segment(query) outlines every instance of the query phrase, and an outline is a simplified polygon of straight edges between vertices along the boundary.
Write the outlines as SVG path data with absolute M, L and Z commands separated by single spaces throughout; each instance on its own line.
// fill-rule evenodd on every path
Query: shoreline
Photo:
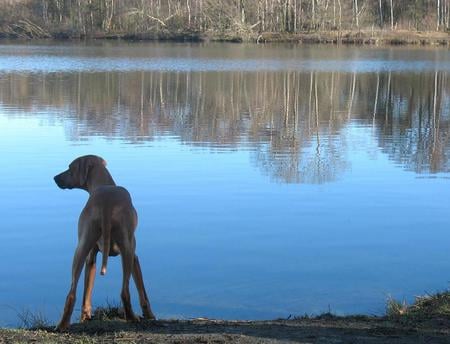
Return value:
M 56 32 L 48 36 L 38 36 L 34 37 L 13 35 L 0 31 L 0 42 L 5 40 L 22 41 L 44 40 L 57 41 L 111 40 L 122 41 L 138 41 L 181 42 L 221 42 L 244 43 L 283 43 L 306 44 L 329 44 L 391 46 L 399 45 L 450 46 L 450 34 L 445 32 L 427 31 L 389 30 L 344 30 L 340 31 L 324 31 L 293 33 L 282 33 L 270 32 L 256 33 L 252 32 L 237 34 L 232 32 L 216 33 L 184 32 L 171 32 L 167 31 L 136 33 L 99 33 L 85 36 L 60 32 Z
M 304 316 L 282 319 L 253 321 L 233 320 L 223 320 L 200 318 L 186 320 L 174 319 L 142 320 L 138 322 L 126 322 L 123 318 L 123 312 L 119 306 L 100 307 L 94 311 L 92 320 L 82 323 L 73 323 L 67 332 L 56 332 L 54 327 L 40 315 L 29 314 L 22 319 L 24 328 L 16 329 L 0 328 L 0 343 L 33 342 L 59 343 L 74 342 L 83 343 L 130 342 L 183 343 L 249 343 L 247 344 L 290 342 L 333 344 L 338 343 L 368 343 L 372 344 L 399 343 L 407 344 L 424 343 L 450 343 L 450 291 L 417 297 L 414 303 L 410 305 L 390 298 L 386 306 L 386 316 L 369 316 L 359 315 L 337 316 L 329 312 L 316 316 Z
M 325 314 L 319 317 L 311 318 L 305 317 L 289 320 L 255 321 L 243 321 L 235 320 L 231 321 L 207 319 L 142 321 L 138 323 L 128 323 L 122 320 L 111 320 L 105 321 L 93 320 L 87 323 L 79 324 L 72 324 L 68 332 L 59 333 L 54 331 L 53 327 L 38 329 L 0 329 L 0 342 L 28 342 L 32 341 L 54 343 L 77 342 L 85 343 L 100 342 L 146 342 L 169 343 L 248 343 L 252 344 L 261 343 L 296 342 L 307 343 L 402 343 L 406 344 L 419 343 L 448 343 L 450 336 L 450 319 L 430 319 L 419 322 L 407 320 L 400 318 L 357 316 L 338 317 L 330 314 Z

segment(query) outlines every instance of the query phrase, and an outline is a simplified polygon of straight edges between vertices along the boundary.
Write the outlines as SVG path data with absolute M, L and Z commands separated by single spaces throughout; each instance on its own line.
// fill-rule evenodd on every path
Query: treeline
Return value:
M 216 34 L 257 35 L 264 32 L 291 33 L 344 30 L 392 29 L 447 31 L 450 24 L 450 0 L 3 0 L 0 5 L 0 27 L 3 34 L 18 37 L 85 36 L 115 34 L 131 34 L 175 32 L 206 34 Z

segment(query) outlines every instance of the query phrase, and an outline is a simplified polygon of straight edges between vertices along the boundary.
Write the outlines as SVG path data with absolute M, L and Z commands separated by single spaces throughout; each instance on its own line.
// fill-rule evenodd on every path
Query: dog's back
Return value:
M 101 236 L 97 242 L 99 249 L 102 253 L 102 261 L 101 274 L 105 275 L 108 256 L 117 256 L 120 252 L 120 247 L 117 243 L 126 240 L 132 240 L 134 231 L 137 225 L 137 214 L 132 204 L 131 196 L 124 187 L 108 185 L 99 187 L 91 194 L 85 208 L 86 211 L 91 212 L 90 218 L 92 222 L 91 226 L 99 228 Z

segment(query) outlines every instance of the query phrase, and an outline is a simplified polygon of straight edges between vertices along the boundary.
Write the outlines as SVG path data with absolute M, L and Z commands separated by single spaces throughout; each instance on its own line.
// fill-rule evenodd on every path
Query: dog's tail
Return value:
M 107 262 L 109 255 L 110 250 L 111 234 L 111 224 L 110 217 L 105 210 L 102 216 L 101 224 L 103 241 L 102 263 L 100 274 L 105 276 L 106 272 Z

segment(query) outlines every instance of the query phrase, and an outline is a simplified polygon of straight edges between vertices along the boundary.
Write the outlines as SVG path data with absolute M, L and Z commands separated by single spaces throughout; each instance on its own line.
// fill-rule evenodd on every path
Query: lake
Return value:
M 104 157 L 116 182 L 129 190 L 139 215 L 137 250 L 153 309 L 158 318 L 182 318 L 269 319 L 330 311 L 339 314 L 384 314 L 387 297 L 412 301 L 414 296 L 446 289 L 450 278 L 450 194 L 450 50 L 434 48 L 385 48 L 342 46 L 150 43 L 94 42 L 85 43 L 3 42 L 0 46 L 0 143 L 2 159 L 0 173 L 1 244 L 0 257 L 0 326 L 15 326 L 19 322 L 17 314 L 27 310 L 44 314 L 51 322 L 59 318 L 70 283 L 72 257 L 77 241 L 77 220 L 88 194 L 81 190 L 59 190 L 52 178 L 78 156 L 91 153 Z M 93 297 L 94 307 L 120 301 L 121 273 L 120 259 L 110 258 L 106 277 L 97 275 Z M 82 277 L 72 322 L 80 318 Z M 139 312 L 137 294 L 132 283 L 134 311 Z

